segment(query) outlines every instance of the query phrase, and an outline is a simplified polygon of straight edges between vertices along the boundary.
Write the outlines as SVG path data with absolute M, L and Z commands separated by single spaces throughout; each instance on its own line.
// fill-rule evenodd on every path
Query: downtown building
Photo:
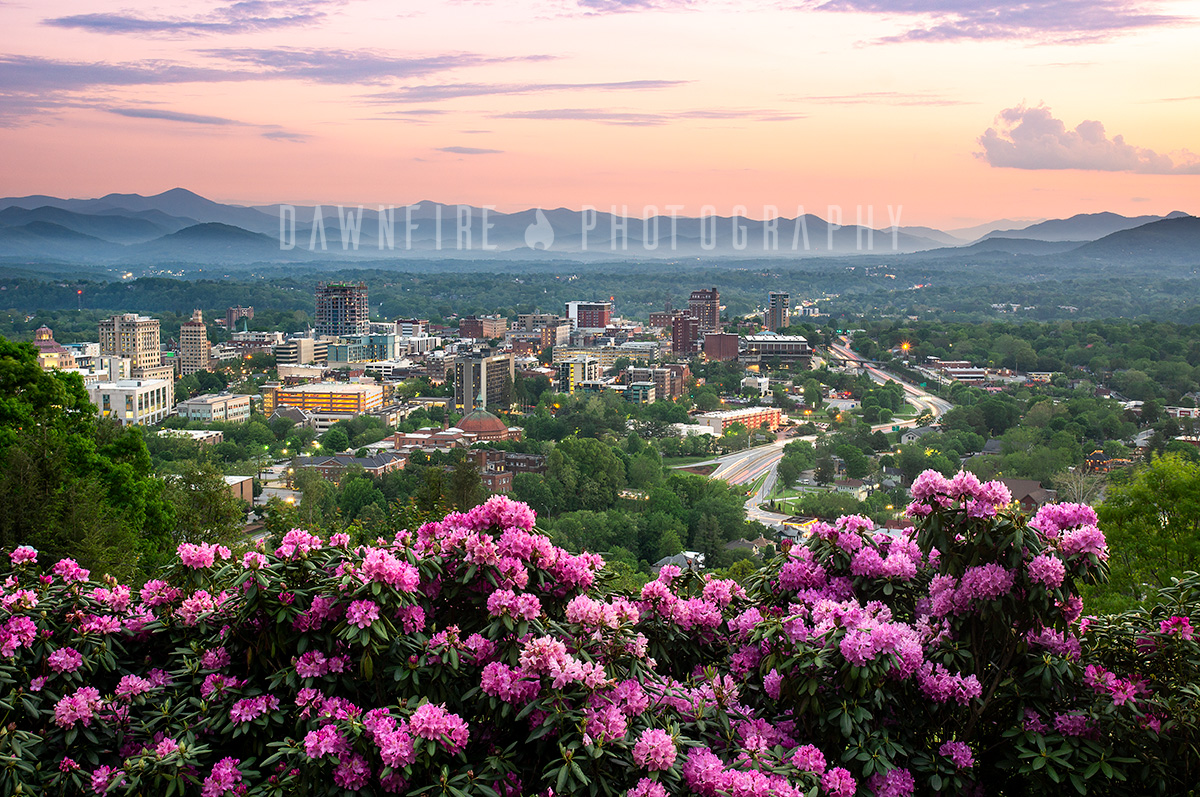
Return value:
M 203 321 L 201 310 L 195 310 L 190 320 L 182 323 L 180 333 L 180 376 L 186 376 L 209 369 L 212 349 L 207 337 L 207 328 Z
M 367 334 L 370 330 L 367 284 L 361 283 L 319 283 L 315 292 L 316 306 L 316 335 L 321 336 L 355 336 Z
M 499 408 L 504 410 L 512 400 L 512 389 L 515 377 L 515 362 L 512 353 L 470 356 L 454 361 L 455 409 L 465 414 L 477 409 Z
M 573 329 L 577 331 L 603 331 L 611 324 L 612 314 L 612 302 L 596 302 L 572 301 L 566 303 L 566 316 Z
M 688 314 L 699 322 L 699 330 L 701 334 L 718 331 L 720 319 L 720 303 L 718 290 L 714 287 L 710 289 L 701 289 L 690 292 Z
M 769 332 L 777 332 L 790 326 L 790 312 L 789 307 L 790 297 L 789 293 L 771 291 L 769 295 L 768 307 L 764 315 L 764 325 Z

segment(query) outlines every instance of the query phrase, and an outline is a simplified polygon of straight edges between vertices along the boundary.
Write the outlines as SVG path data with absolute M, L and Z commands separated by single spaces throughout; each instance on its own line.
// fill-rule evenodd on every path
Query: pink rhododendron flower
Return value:
M 38 555 L 38 551 L 30 546 L 23 545 L 14 549 L 10 555 L 10 562 L 13 567 L 18 567 L 25 564 L 36 564 Z
M 347 620 L 348 624 L 358 626 L 361 630 L 370 627 L 373 622 L 379 618 L 379 608 L 377 604 L 370 600 L 359 600 L 351 603 L 347 611 Z
M 242 781 L 242 775 L 238 768 L 239 760 L 227 756 L 214 765 L 209 775 L 205 778 L 201 791 L 201 797 L 222 797 L 228 792 L 235 789 Z
M 939 749 L 939 753 L 943 756 L 951 760 L 958 769 L 971 769 L 974 765 L 974 761 L 972 752 L 966 743 L 958 741 L 947 741 L 942 744 Z
M 652 728 L 646 728 L 639 737 L 633 748 L 633 759 L 641 767 L 650 771 L 669 769 L 677 757 L 677 751 L 674 741 L 669 733 L 660 729 Z

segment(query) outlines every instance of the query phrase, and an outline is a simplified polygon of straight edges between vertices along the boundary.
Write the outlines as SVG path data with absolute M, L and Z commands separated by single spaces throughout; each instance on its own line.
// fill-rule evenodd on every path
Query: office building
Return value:
M 700 320 L 689 315 L 676 316 L 672 321 L 672 352 L 677 356 L 690 356 L 698 351 L 702 332 Z
M 278 365 L 301 365 L 326 362 L 328 355 L 328 341 L 311 338 L 294 338 L 273 348 Z
M 132 314 L 120 314 L 99 322 L 100 356 L 112 356 L 130 358 L 133 369 L 149 369 L 162 367 L 160 324 L 158 319 Z
M 339 283 L 319 283 L 316 290 L 316 334 L 337 337 L 362 335 L 369 333 L 369 312 L 367 287 L 365 283 Z
M 595 302 L 573 301 L 566 303 L 567 318 L 574 330 L 593 331 L 602 331 L 610 325 L 612 316 L 612 302 Z
M 429 321 L 422 319 L 414 319 L 397 319 L 395 323 L 397 335 L 403 338 L 422 337 L 428 335 L 429 329 Z
M 558 376 L 558 392 L 574 394 L 577 383 L 598 379 L 601 372 L 600 360 L 598 358 L 582 356 L 569 358 L 555 364 Z
M 812 350 L 806 339 L 800 336 L 764 334 L 748 336 L 745 340 L 746 347 L 739 358 L 745 365 L 773 366 L 776 362 L 783 367 L 799 366 L 807 369 L 811 363 Z
M 207 337 L 207 328 L 203 321 L 201 310 L 195 310 L 190 320 L 182 323 L 180 333 L 180 376 L 186 376 L 209 369 L 211 356 L 211 346 Z
M 251 397 L 247 395 L 227 394 L 206 394 L 189 399 L 177 404 L 176 414 L 186 419 L 208 423 L 215 422 L 242 422 L 249 419 L 251 412 Z
M 789 307 L 790 295 L 785 292 L 770 292 L 768 305 L 764 320 L 766 329 L 771 332 L 777 332 L 790 326 L 790 314 Z
M 173 381 L 169 379 L 129 379 L 96 383 L 87 388 L 91 402 L 97 407 L 99 418 L 110 418 L 120 425 L 152 425 L 162 422 L 171 412 L 173 405 Z
M 515 364 L 512 354 L 467 357 L 454 362 L 455 409 L 468 414 L 472 409 L 506 408 L 512 400 L 512 387 L 515 376 Z
M 719 301 L 719 291 L 714 287 L 710 289 L 703 289 L 692 291 L 689 298 L 688 314 L 699 321 L 701 333 L 713 332 L 719 329 L 720 314 Z

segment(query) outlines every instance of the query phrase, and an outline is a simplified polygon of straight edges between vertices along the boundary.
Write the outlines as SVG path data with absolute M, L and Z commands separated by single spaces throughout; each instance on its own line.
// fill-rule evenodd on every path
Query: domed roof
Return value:
M 482 409 L 476 409 L 463 417 L 455 426 L 465 432 L 477 434 L 487 434 L 506 433 L 508 428 L 498 417 Z

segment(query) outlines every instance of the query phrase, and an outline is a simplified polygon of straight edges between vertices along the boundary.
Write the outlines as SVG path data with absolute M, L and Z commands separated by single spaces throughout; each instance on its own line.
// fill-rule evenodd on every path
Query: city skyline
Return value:
M 1033 5 L 912 2 L 803 2 L 793 7 L 741 3 L 693 4 L 649 0 L 446 4 L 420 8 L 375 2 L 189 2 L 164 8 L 140 1 L 103 9 L 75 0 L 29 5 L 0 2 L 0 19 L 13 35 L 0 56 L 0 145 L 10 156 L 0 193 L 85 197 L 117 192 L 156 193 L 182 185 L 219 201 L 368 204 L 429 200 L 496 206 L 501 212 L 533 207 L 680 205 L 693 216 L 706 204 L 725 214 L 737 205 L 820 212 L 828 205 L 904 206 L 904 223 L 952 228 L 1000 218 L 1034 219 L 1108 210 L 1129 215 L 1197 212 L 1199 100 L 1187 69 L 1200 3 L 1053 0 Z

